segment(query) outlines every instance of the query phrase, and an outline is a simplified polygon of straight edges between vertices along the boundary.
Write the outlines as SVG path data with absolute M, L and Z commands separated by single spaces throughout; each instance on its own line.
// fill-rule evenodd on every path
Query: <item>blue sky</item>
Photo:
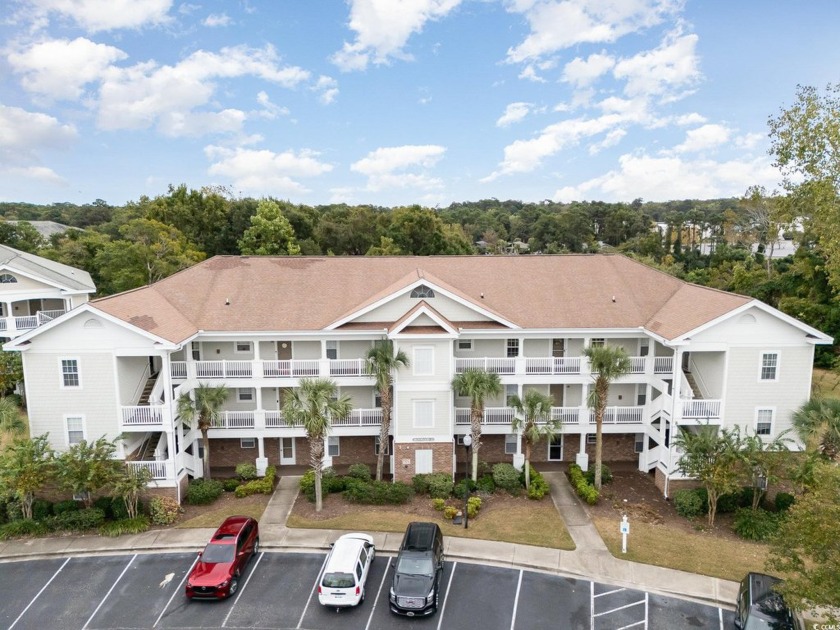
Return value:
M 169 184 L 225 186 L 234 196 L 270 196 L 310 205 L 330 203 L 445 206 L 452 202 L 483 199 L 632 201 L 739 196 L 752 184 L 775 190 L 780 178 L 768 155 L 767 118 L 794 102 L 796 84 L 820 86 L 840 80 L 840 4 L 834 0 L 225 0 L 4 0 L 0 28 L 0 200 L 38 203 L 106 201 L 115 204 L 165 193 Z

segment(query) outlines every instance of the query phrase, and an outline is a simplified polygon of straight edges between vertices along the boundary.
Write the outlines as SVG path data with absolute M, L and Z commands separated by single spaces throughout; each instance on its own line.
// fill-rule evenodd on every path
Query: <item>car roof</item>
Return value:
M 419 550 L 423 551 L 431 549 L 434 543 L 436 532 L 440 529 L 436 523 L 426 522 L 411 522 L 406 531 L 403 547 L 404 550 Z
M 777 622 L 787 620 L 788 609 L 781 595 L 774 590 L 774 586 L 782 582 L 781 578 L 759 573 L 750 573 L 747 577 L 750 589 L 750 602 L 752 609 L 752 615 L 765 620 Z
M 360 535 L 348 534 L 340 537 L 334 544 L 330 553 L 330 557 L 325 568 L 325 572 L 335 571 L 348 572 L 352 572 L 359 554 L 359 549 L 366 544 L 372 544 L 370 536 Z
M 243 516 L 231 516 L 226 519 L 219 527 L 213 535 L 212 542 L 232 542 L 240 532 L 247 522 L 252 521 L 251 517 Z

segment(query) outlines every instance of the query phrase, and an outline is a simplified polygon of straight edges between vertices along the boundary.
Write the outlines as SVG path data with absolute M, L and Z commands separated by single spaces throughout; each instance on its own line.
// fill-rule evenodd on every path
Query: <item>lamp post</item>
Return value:
M 470 494 L 469 487 L 469 473 L 472 438 L 470 434 L 466 434 L 463 439 L 463 443 L 465 447 L 466 457 L 464 489 L 464 510 L 463 514 L 464 528 L 468 529 L 468 499 Z

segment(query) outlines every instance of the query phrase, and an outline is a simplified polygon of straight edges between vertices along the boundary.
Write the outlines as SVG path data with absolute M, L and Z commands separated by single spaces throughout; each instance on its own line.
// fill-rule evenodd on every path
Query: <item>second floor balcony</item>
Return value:
M 456 358 L 455 363 L 456 373 L 461 373 L 469 369 L 476 369 L 502 375 L 590 375 L 588 360 L 580 355 L 575 357 L 492 357 L 470 358 Z M 630 358 L 631 364 L 630 374 L 652 374 L 667 375 L 672 373 L 673 365 L 673 357 L 667 356 L 639 356 Z
M 22 333 L 41 326 L 64 314 L 66 310 L 46 310 L 37 312 L 35 315 L 0 317 L 0 333 L 4 336 L 8 336 Z
M 341 377 L 372 378 L 367 372 L 365 359 L 315 359 L 311 360 L 246 360 L 188 361 L 172 361 L 171 366 L 171 375 L 174 380 L 183 380 L 191 378 L 207 380 L 264 378 L 274 380 L 320 377 L 343 378 Z
M 254 410 L 250 411 L 222 411 L 211 429 L 254 429 L 303 428 L 302 423 L 288 424 L 281 410 Z M 331 422 L 331 427 L 380 427 L 382 420 L 382 408 L 365 409 L 357 408 L 351 410 L 348 415 L 342 418 L 334 418 Z

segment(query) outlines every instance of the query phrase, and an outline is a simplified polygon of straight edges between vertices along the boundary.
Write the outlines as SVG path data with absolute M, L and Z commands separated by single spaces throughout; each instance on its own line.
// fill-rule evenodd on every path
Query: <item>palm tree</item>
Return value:
M 376 480 L 381 482 L 383 471 L 384 457 L 389 441 L 390 425 L 392 406 L 392 394 L 393 372 L 401 367 L 407 367 L 409 363 L 407 355 L 401 350 L 395 353 L 393 343 L 389 338 L 377 341 L 367 354 L 367 372 L 374 376 L 379 394 L 382 411 L 382 418 L 379 447 L 377 455 Z
M 782 432 L 775 438 L 771 440 L 766 440 L 759 434 L 747 434 L 742 438 L 741 451 L 747 474 L 752 479 L 753 492 L 751 509 L 756 511 L 769 485 L 778 481 L 780 471 L 787 460 L 780 454 L 788 452 L 788 444 L 792 441 L 787 436 L 789 429 Z M 758 484 L 760 478 L 764 479 L 764 484 Z
M 512 431 L 517 432 L 521 431 L 525 447 L 524 451 L 525 481 L 526 490 L 530 488 L 530 459 L 532 447 L 544 438 L 551 439 L 558 429 L 558 423 L 551 418 L 552 397 L 534 389 L 527 389 L 522 400 L 517 396 L 511 397 L 509 405 L 513 407 L 517 412 L 512 421 Z
M 453 378 L 452 387 L 457 394 L 470 397 L 471 401 L 471 411 L 470 416 L 471 420 L 472 456 L 472 480 L 477 482 L 478 464 L 478 454 L 480 446 L 481 424 L 484 413 L 484 401 L 487 396 L 498 396 L 502 391 L 501 381 L 498 374 L 476 369 L 468 369 Z
M 309 379 L 305 378 L 300 380 L 299 387 L 294 389 L 286 396 L 283 409 L 285 421 L 291 426 L 302 425 L 306 432 L 310 443 L 310 463 L 315 475 L 316 513 L 322 510 L 322 478 L 323 460 L 326 438 L 331 426 L 331 419 L 344 417 L 351 411 L 351 403 L 348 396 L 336 397 L 337 385 L 329 379 Z
M 799 437 L 809 450 L 817 451 L 829 459 L 837 461 L 840 456 L 840 400 L 820 397 L 813 397 L 799 408 L 792 416 L 793 427 Z
M 589 405 L 594 409 L 596 422 L 596 444 L 594 485 L 596 489 L 600 491 L 602 484 L 602 428 L 604 415 L 607 405 L 610 383 L 631 370 L 631 362 L 624 349 L 619 347 L 595 346 L 590 346 L 584 349 L 583 353 L 589 360 L 590 368 L 594 381 L 594 387 L 589 395 Z
M 211 479 L 210 468 L 210 445 L 208 432 L 218 420 L 221 408 L 228 396 L 228 389 L 224 386 L 210 386 L 201 384 L 192 390 L 192 398 L 189 392 L 181 394 L 177 402 L 177 413 L 182 419 L 191 424 L 196 420 L 202 436 L 202 444 L 204 453 L 203 464 L 203 476 L 207 479 Z
M 26 429 L 26 423 L 14 398 L 6 397 L 0 397 L 0 432 L 14 436 L 23 433 Z

